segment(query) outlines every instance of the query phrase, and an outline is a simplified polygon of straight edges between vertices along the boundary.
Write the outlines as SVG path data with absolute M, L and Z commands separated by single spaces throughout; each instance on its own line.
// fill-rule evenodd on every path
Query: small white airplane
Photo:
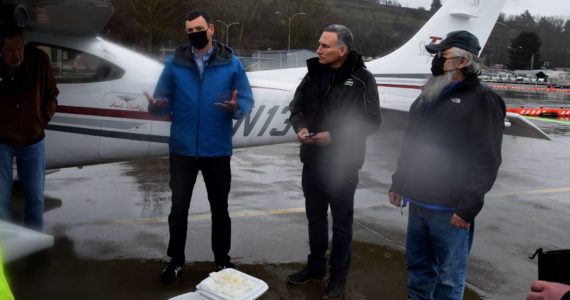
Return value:
M 147 101 L 142 91 L 153 91 L 163 66 L 156 61 L 98 37 L 98 33 L 113 12 L 111 0 L 70 0 L 50 1 L 30 0 L 28 10 L 31 16 L 26 36 L 27 42 L 34 42 L 50 55 L 60 91 L 58 110 L 46 132 L 46 168 L 51 169 L 119 161 L 167 154 L 170 120 L 166 118 L 158 118 L 147 113 Z M 467 30 L 478 36 L 480 43 L 484 46 L 506 0 L 456 0 L 446 2 L 415 36 L 399 49 L 384 57 L 367 63 L 367 67 L 376 76 L 385 123 L 391 121 L 390 116 L 395 112 L 406 113 L 412 103 L 419 94 L 422 85 L 430 74 L 430 56 L 424 48 L 426 44 L 440 41 L 450 30 Z M 306 72 L 306 68 L 248 72 L 256 103 L 251 115 L 234 123 L 234 147 L 248 147 L 294 141 L 295 136 L 287 120 L 289 103 L 297 86 Z M 539 129 L 518 115 L 509 113 L 509 133 L 524 136 L 547 137 Z M 396 114 L 398 119 L 407 119 L 406 114 Z
M 51 1 L 29 0 L 25 1 L 0 1 L 6 7 L 27 11 L 29 29 L 25 34 L 26 41 L 35 43 L 50 56 L 60 91 L 58 109 L 46 132 L 46 168 L 52 169 L 120 161 L 168 154 L 169 118 L 155 117 L 147 112 L 147 101 L 142 91 L 153 91 L 163 66 L 154 60 L 98 37 L 98 33 L 113 13 L 112 0 L 65 0 Z M 431 59 L 424 46 L 429 43 L 436 43 L 444 38 L 448 32 L 456 30 L 467 30 L 476 35 L 483 47 L 486 42 L 506 0 L 448 0 L 410 41 L 389 55 L 367 63 L 367 67 L 376 77 L 381 103 L 383 123 L 406 121 L 409 107 L 421 91 L 421 87 L 430 74 Z M 289 110 L 288 106 L 298 85 L 306 72 L 306 68 L 248 72 L 256 103 L 251 115 L 234 123 L 234 147 L 247 147 L 295 141 L 295 135 L 288 122 Z M 531 137 L 548 138 L 542 131 L 519 115 L 509 113 L 506 121 L 508 134 Z

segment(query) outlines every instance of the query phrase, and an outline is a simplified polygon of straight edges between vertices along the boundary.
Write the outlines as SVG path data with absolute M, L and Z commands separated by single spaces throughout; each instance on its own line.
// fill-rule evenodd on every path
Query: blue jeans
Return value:
M 449 223 L 454 212 L 437 211 L 422 207 L 411 202 L 409 212 L 406 247 L 406 254 L 408 277 L 408 297 L 414 300 L 434 299 L 439 300 L 447 299 L 462 300 L 467 270 L 468 257 L 472 242 L 474 231 L 474 224 L 472 222 L 469 230 L 455 228 Z
M 44 139 L 34 144 L 23 147 L 16 147 L 11 145 L 0 143 L 0 220 L 11 221 L 13 174 L 13 157 L 16 157 L 17 169 L 19 179 L 25 194 L 25 202 L 24 225 L 32 229 L 41 231 L 43 228 L 44 195 L 45 173 L 45 143 Z

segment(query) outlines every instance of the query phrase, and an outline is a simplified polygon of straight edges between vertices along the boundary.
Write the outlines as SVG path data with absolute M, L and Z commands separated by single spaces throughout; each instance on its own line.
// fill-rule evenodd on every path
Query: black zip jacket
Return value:
M 364 161 L 366 146 L 366 137 L 378 129 L 381 120 L 378 91 L 374 76 L 367 70 L 361 56 L 352 50 L 343 65 L 338 69 L 334 70 L 327 66 L 319 63 L 317 57 L 307 60 L 308 72 L 297 89 L 294 98 L 289 106 L 291 113 L 290 120 L 296 132 L 304 128 L 314 133 L 329 131 L 331 135 L 332 141 L 329 145 L 301 145 L 301 162 L 306 163 L 313 163 L 333 165 L 349 169 L 360 169 Z
M 501 161 L 501 148 L 506 108 L 503 99 L 481 83 L 477 77 L 474 76 L 466 79 L 448 93 L 444 93 L 432 103 L 426 103 L 421 95 L 411 106 L 408 126 L 398 163 L 398 167 L 392 178 L 391 191 L 424 203 L 456 208 L 456 214 L 468 222 L 472 222 L 483 206 L 484 196 L 491 188 L 496 178 Z

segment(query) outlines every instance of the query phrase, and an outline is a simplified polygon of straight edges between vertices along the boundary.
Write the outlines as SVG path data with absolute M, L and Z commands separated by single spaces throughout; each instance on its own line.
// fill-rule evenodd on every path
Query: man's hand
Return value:
M 460 217 L 456 214 L 454 213 L 451 219 L 450 224 L 455 227 L 458 228 L 460 228 L 468 230 L 471 224 L 465 221 Z
M 570 291 L 570 286 L 563 284 L 554 282 L 550 282 L 538 280 L 535 280 L 531 286 L 531 291 L 527 296 L 527 300 L 560 300 L 566 293 Z
M 303 128 L 297 132 L 297 138 L 299 142 L 304 144 L 309 142 L 311 137 L 310 136 L 309 132 L 307 128 Z
M 308 129 L 306 128 L 302 128 L 297 134 L 297 140 L 303 144 L 326 145 L 330 144 L 332 140 L 330 133 L 331 132 L 325 131 L 321 132 L 314 134 L 316 133 L 310 133 Z
M 143 92 L 148 101 L 148 103 L 150 108 L 151 106 L 152 110 L 158 111 L 167 106 L 168 105 L 168 101 L 160 100 L 158 100 L 151 96 L 148 92 L 144 91 Z
M 332 138 L 329 131 L 322 131 L 324 132 L 319 132 L 312 137 L 311 140 L 312 140 L 314 144 L 321 145 L 328 145 L 331 143 L 332 139 Z
M 231 99 L 220 103 L 215 103 L 215 105 L 219 108 L 224 110 L 232 114 L 236 112 L 237 107 L 238 91 L 234 90 L 232 93 Z
M 389 195 L 389 200 L 391 204 L 397 207 L 401 207 L 402 203 L 402 197 L 400 194 L 393 192 L 389 192 L 388 197 Z

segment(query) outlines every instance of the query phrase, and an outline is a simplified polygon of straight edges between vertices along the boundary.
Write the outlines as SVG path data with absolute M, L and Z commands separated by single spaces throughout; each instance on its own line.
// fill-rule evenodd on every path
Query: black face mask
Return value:
M 432 61 L 431 72 L 433 76 L 437 76 L 442 75 L 445 73 L 444 69 L 444 65 L 446 61 L 446 57 L 444 57 L 440 55 L 436 55 L 433 59 Z
M 202 31 L 194 32 L 188 34 L 188 39 L 191 44 L 194 48 L 199 50 L 202 49 L 207 46 L 207 45 L 209 41 L 207 35 L 207 30 Z

